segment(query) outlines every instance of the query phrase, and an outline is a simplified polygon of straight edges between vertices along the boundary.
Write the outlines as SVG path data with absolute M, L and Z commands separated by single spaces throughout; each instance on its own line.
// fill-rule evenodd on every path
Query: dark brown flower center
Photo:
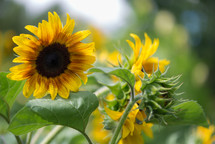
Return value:
M 51 77 L 55 77 L 59 75 L 64 72 L 67 68 L 67 67 L 70 62 L 70 56 L 68 50 L 65 45 L 63 45 L 58 43 L 54 43 L 44 48 L 39 54 L 36 61 L 36 68 L 39 74 L 48 78 Z

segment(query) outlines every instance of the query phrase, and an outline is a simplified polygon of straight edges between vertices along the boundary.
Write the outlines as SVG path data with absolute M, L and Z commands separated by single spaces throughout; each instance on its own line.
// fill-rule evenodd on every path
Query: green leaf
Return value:
M 118 99 L 123 99 L 124 95 L 124 93 L 122 89 L 121 83 L 117 82 L 119 83 L 110 84 L 106 84 L 102 83 L 104 84 L 100 83 L 104 86 L 107 86 L 116 97 Z
M 4 72 L 0 72 L 0 114 L 5 120 L 9 121 L 9 115 L 10 109 L 11 109 L 16 98 L 21 91 L 23 87 L 24 83 L 24 81 L 14 81 L 7 78 L 6 75 L 9 73 Z
M 115 83 L 117 84 L 110 85 L 106 85 L 117 98 L 118 99 L 122 99 L 124 96 L 124 92 L 123 91 L 120 83 Z
M 93 67 L 95 68 L 91 68 L 88 72 L 102 72 L 107 74 L 111 74 L 116 76 L 124 80 L 132 87 L 134 87 L 135 81 L 135 77 L 128 69 L 120 68 L 100 67 Z
M 62 125 L 70 127 L 82 132 L 84 132 L 88 122 L 89 117 L 94 110 L 98 107 L 98 101 L 97 97 L 93 94 L 89 92 L 85 91 L 81 91 L 76 93 L 71 93 L 69 98 L 67 99 L 62 99 L 60 98 L 56 100 L 46 99 L 35 99 L 30 101 L 14 116 L 10 125 L 9 126 L 9 131 L 16 135 L 22 135 L 47 125 Z
M 193 101 L 186 101 L 188 102 L 184 102 L 172 107 L 175 112 L 175 116 L 167 115 L 169 116 L 164 116 L 164 120 L 166 121 L 168 125 L 199 125 L 203 126 L 208 127 L 208 123 L 204 112 L 202 108 L 197 102 Z

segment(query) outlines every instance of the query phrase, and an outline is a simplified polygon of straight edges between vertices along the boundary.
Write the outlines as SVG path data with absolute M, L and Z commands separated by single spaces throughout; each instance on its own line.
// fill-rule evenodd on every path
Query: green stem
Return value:
M 20 137 L 15 135 L 16 140 L 18 144 L 22 144 L 22 142 L 20 138 Z
M 57 134 L 61 132 L 65 127 L 63 126 L 56 126 L 45 138 L 41 143 L 42 144 L 48 144 L 55 138 Z
M 116 129 L 114 132 L 114 134 L 111 140 L 110 144 L 116 144 L 116 141 L 119 134 L 125 121 L 126 120 L 129 113 L 132 108 L 136 102 L 140 99 L 142 98 L 138 96 L 136 96 L 133 101 L 130 101 L 125 110 L 122 116 Z
M 26 143 L 26 144 L 30 144 L 31 143 L 32 133 L 33 132 L 31 132 L 27 134 Z
M 103 94 L 108 92 L 109 90 L 109 88 L 105 86 L 102 87 L 93 93 L 99 98 L 103 95 Z
M 133 87 L 131 86 L 130 85 L 131 91 L 131 100 L 134 101 L 134 95 L 135 97 L 134 91 L 135 91 Z
M 45 128 L 46 127 L 41 127 L 43 128 L 38 129 L 32 138 L 31 143 L 32 144 L 36 144 L 37 141 Z
M 89 144 L 93 144 L 91 140 L 86 133 L 78 131 L 87 139 L 85 140 L 87 140 Z
M 2 115 L 0 115 L 1 116 L 3 117 L 8 124 L 10 124 L 10 109 L 8 105 L 7 104 L 8 108 L 8 118 L 7 118 Z M 21 138 L 18 136 L 14 135 L 18 144 L 22 144 Z

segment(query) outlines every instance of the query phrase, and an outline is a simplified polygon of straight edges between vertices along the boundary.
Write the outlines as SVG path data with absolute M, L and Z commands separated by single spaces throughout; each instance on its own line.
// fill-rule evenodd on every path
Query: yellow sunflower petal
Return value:
M 28 47 L 22 46 L 23 47 L 18 46 L 14 48 L 13 51 L 17 54 L 24 57 L 32 58 L 36 59 L 38 53 L 36 52 L 32 49 Z
M 80 78 L 84 83 L 85 84 L 86 84 L 88 79 L 87 74 L 86 75 L 83 71 L 79 70 L 73 71 L 70 70 L 70 73 L 75 73 L 79 78 L 80 76 Z
M 67 14 L 67 18 L 66 25 L 63 27 L 62 32 L 62 33 L 66 33 L 67 35 L 71 35 L 73 31 L 75 24 L 75 22 L 72 18 L 72 21 L 69 15 L 70 14 Z
M 144 116 L 146 115 L 142 115 L 141 111 L 140 110 L 136 116 L 137 119 L 141 121 L 144 121 L 145 117 Z
M 34 88 L 36 88 L 34 92 L 33 96 L 37 98 L 41 98 L 45 96 L 48 90 L 48 83 L 47 78 L 43 77 L 39 75 L 38 75 L 36 83 L 36 87 Z
M 29 34 L 20 34 L 21 37 L 24 37 L 29 39 L 36 43 L 38 43 L 39 42 L 37 38 Z
M 123 138 L 127 137 L 130 133 L 131 132 L 128 126 L 126 125 L 129 125 L 125 123 L 129 123 L 125 121 L 125 122 L 122 128 L 122 138 Z
M 37 77 L 37 74 L 35 74 L 35 75 L 31 77 L 31 78 L 27 80 L 23 88 L 23 95 L 27 98 L 29 98 L 35 89 L 35 81 Z
M 34 60 L 36 60 L 36 58 L 34 59 L 27 58 L 21 57 L 17 57 L 13 59 L 13 62 L 16 63 L 30 63 Z
M 66 45 L 69 47 L 81 41 L 90 35 L 91 32 L 88 30 L 82 30 L 84 31 L 79 31 L 73 34 L 68 38 L 71 40 L 68 40 Z
M 148 33 L 144 33 L 145 39 L 145 46 L 150 48 L 150 47 L 152 44 L 152 42 L 150 38 L 147 34 Z
M 165 66 L 169 64 L 170 62 L 167 60 L 166 59 L 162 60 L 158 60 L 158 58 L 154 57 L 152 57 L 143 62 L 143 67 L 146 72 L 146 73 L 151 74 L 153 73 L 153 68 L 155 72 L 156 71 L 158 67 L 158 62 L 159 64 L 159 68 L 161 72 L 164 72 L 165 70 Z
M 155 53 L 159 45 L 159 39 L 154 39 L 154 41 L 152 45 L 152 40 L 150 38 L 147 34 L 148 33 L 143 34 L 145 35 L 145 44 L 143 46 L 143 50 L 142 51 L 144 56 L 144 60 L 146 60 L 147 59 Z
M 123 129 L 122 138 L 124 138 L 128 136 L 128 134 L 133 135 L 134 129 L 134 122 L 131 121 L 133 120 L 127 119 L 126 120 L 123 126 L 125 127 L 122 127 L 126 129 L 124 131 Z
M 67 89 L 68 89 L 74 92 L 77 92 L 80 86 L 80 79 L 77 79 L 77 80 L 73 78 L 70 74 L 66 73 L 63 73 L 59 78 L 61 82 L 63 82 Z
M 53 100 L 54 100 L 57 95 L 58 89 L 57 85 L 54 79 L 50 78 L 52 79 L 49 79 L 49 87 L 48 92 L 50 93 L 52 101 Z
M 48 22 L 44 20 L 43 19 L 42 23 L 39 23 L 38 26 L 38 35 L 39 39 L 43 42 L 43 45 L 48 45 L 49 43 L 49 36 L 47 30 L 47 29 L 49 26 L 48 27 Z
M 128 135 L 127 137 L 123 138 L 120 139 L 119 144 L 144 144 L 143 138 L 141 134 L 137 133 L 132 134 L 134 135 Z
M 153 70 L 156 71 L 158 66 L 158 62 L 159 62 L 158 58 L 154 57 L 152 57 L 143 62 L 143 67 L 146 72 L 146 73 L 151 74 L 153 73 Z
M 140 49 L 141 49 L 141 44 L 142 46 L 140 38 L 135 34 L 132 33 L 129 35 L 135 39 L 135 48 L 134 52 L 136 59 L 138 57 Z
M 21 36 L 15 36 L 12 38 L 13 42 L 22 47 L 24 46 L 27 47 L 34 49 L 36 49 L 38 47 L 38 43 L 36 43 L 33 41 L 25 37 Z
M 142 87 L 142 83 L 141 79 L 140 79 L 136 81 L 135 85 L 135 89 L 138 93 L 139 92 L 141 87 Z
M 11 72 L 18 73 L 22 71 L 27 71 L 32 69 L 32 65 L 30 64 L 19 64 L 21 65 L 17 65 L 13 67 L 12 67 L 9 69 Z
M 54 22 L 57 33 L 59 33 L 62 29 L 62 24 L 60 18 L 56 12 L 54 12 L 54 14 L 55 24 Z
M 58 94 L 63 98 L 68 99 L 69 95 L 69 90 L 65 87 L 62 85 L 58 88 Z
M 18 75 L 13 73 L 9 73 L 7 76 L 7 78 L 12 79 L 10 80 L 15 80 L 19 81 L 24 80 L 30 77 L 31 76 L 27 76 L 26 77 L 25 72 L 23 72 Z M 23 73 L 24 73 L 24 74 L 23 75 Z
M 151 128 L 151 124 L 149 123 L 150 124 L 146 123 L 143 123 L 142 128 L 143 131 L 148 137 L 153 138 L 153 133 Z
M 78 63 L 70 62 L 72 63 L 68 65 L 68 69 L 72 70 L 70 71 L 80 70 L 85 71 L 90 68 L 93 67 L 92 65 L 83 63 Z
M 152 43 L 151 48 L 149 52 L 148 57 L 152 56 L 157 50 L 157 49 L 159 45 L 159 39 L 154 39 L 153 44 Z
M 87 64 L 91 64 L 95 62 L 96 59 L 95 56 L 87 55 L 77 55 L 79 54 L 75 55 L 71 54 L 70 59 L 71 62 L 78 62 Z
M 38 28 L 34 26 L 30 25 L 26 25 L 28 26 L 25 26 L 25 30 L 26 29 L 32 33 L 36 36 L 38 36 Z
M 75 54 L 90 55 L 92 55 L 93 51 L 94 53 L 95 48 L 95 44 L 94 42 L 90 43 L 85 43 L 79 42 L 74 45 L 70 46 L 70 44 L 67 45 L 69 52 Z
M 152 42 L 150 38 L 147 34 L 148 33 L 144 33 L 145 39 L 145 45 L 144 43 L 143 47 L 141 55 L 142 55 L 144 60 L 148 59 L 149 57 L 150 51 L 151 53 L 151 48 Z
M 52 31 L 51 32 L 51 36 L 52 34 L 54 38 L 56 36 L 56 32 L 54 31 L 56 31 L 55 24 L 54 15 L 50 12 L 48 12 L 48 20 L 50 27 L 50 28 Z
M 22 80 L 24 80 L 32 76 L 35 72 L 33 66 L 29 64 L 22 64 L 15 66 L 11 68 L 10 69 L 11 73 L 8 74 L 7 77 L 13 80 L 19 80 L 17 81 Z
M 162 60 L 159 60 L 159 68 L 162 73 L 165 71 L 165 66 L 166 66 L 171 62 L 165 59 Z
M 110 108 L 104 107 L 106 112 L 110 118 L 116 121 L 117 120 L 122 116 L 123 112 L 114 111 L 109 109 Z

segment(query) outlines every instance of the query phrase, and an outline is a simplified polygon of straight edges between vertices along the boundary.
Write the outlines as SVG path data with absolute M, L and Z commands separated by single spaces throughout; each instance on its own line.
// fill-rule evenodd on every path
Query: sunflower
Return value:
M 139 109 L 138 110 L 138 105 L 136 102 L 129 114 L 123 125 L 122 130 L 122 134 L 119 144 L 142 144 L 144 141 L 142 136 L 141 134 L 142 130 L 148 137 L 153 138 L 153 133 L 151 129 L 152 125 L 151 123 L 146 123 L 145 121 L 146 115 L 144 111 Z M 105 110 L 112 120 L 117 121 L 119 120 L 122 115 L 123 115 L 124 111 L 120 112 L 118 111 L 114 111 L 106 107 L 105 106 Z
M 104 116 L 99 110 L 98 107 L 93 113 L 93 117 L 94 117 L 92 121 L 92 130 L 90 131 L 93 139 L 96 142 L 100 144 L 108 144 L 109 140 L 110 140 L 111 132 L 111 131 L 104 129 L 104 126 L 102 122 L 103 122 Z
M 196 132 L 197 138 L 199 138 L 202 143 L 203 144 L 211 144 L 215 142 L 215 137 L 214 133 L 215 131 L 215 127 L 214 125 L 210 125 L 209 128 L 207 128 L 200 126 L 197 127 L 197 131 Z
M 75 22 L 71 19 L 67 13 L 67 21 L 65 25 L 66 26 L 62 26 L 61 20 L 56 12 L 53 13 L 49 12 L 48 15 L 48 21 L 43 20 L 41 24 L 40 22 L 37 27 L 28 24 L 25 28 L 29 31 L 35 35 L 35 36 L 28 34 L 21 34 L 18 36 L 14 36 L 13 40 L 18 46 L 13 49 L 15 53 L 20 55 L 12 61 L 15 63 L 23 63 L 21 64 L 10 68 L 11 73 L 8 74 L 7 77 L 13 80 L 26 80 L 23 90 L 23 95 L 28 98 L 33 92 L 33 97 L 39 98 L 43 98 L 48 92 L 51 96 L 51 99 L 55 99 L 58 93 L 60 97 L 65 98 L 69 98 L 69 92 L 72 91 L 76 92 L 82 84 L 87 82 L 87 75 L 83 72 L 91 67 L 95 60 L 95 57 L 93 53 L 94 49 L 94 43 L 86 43 L 80 42 L 84 39 L 91 33 L 87 30 L 72 33 L 74 28 Z
M 156 57 L 152 57 L 152 55 L 156 52 L 159 45 L 159 39 L 154 39 L 153 43 L 149 36 L 145 33 L 145 44 L 142 43 L 139 37 L 135 34 L 132 33 L 129 35 L 135 39 L 135 44 L 129 40 L 127 40 L 127 41 L 129 45 L 133 50 L 134 54 L 134 61 L 132 65 L 131 72 L 134 73 L 136 79 L 135 88 L 136 92 L 140 92 L 140 90 L 142 83 L 140 77 L 143 78 L 144 76 L 144 70 L 150 77 L 150 73 L 151 74 L 158 69 L 158 66 L 161 72 L 164 72 L 165 68 L 165 66 L 169 64 L 170 62 L 167 60 L 166 59 L 160 60 Z

